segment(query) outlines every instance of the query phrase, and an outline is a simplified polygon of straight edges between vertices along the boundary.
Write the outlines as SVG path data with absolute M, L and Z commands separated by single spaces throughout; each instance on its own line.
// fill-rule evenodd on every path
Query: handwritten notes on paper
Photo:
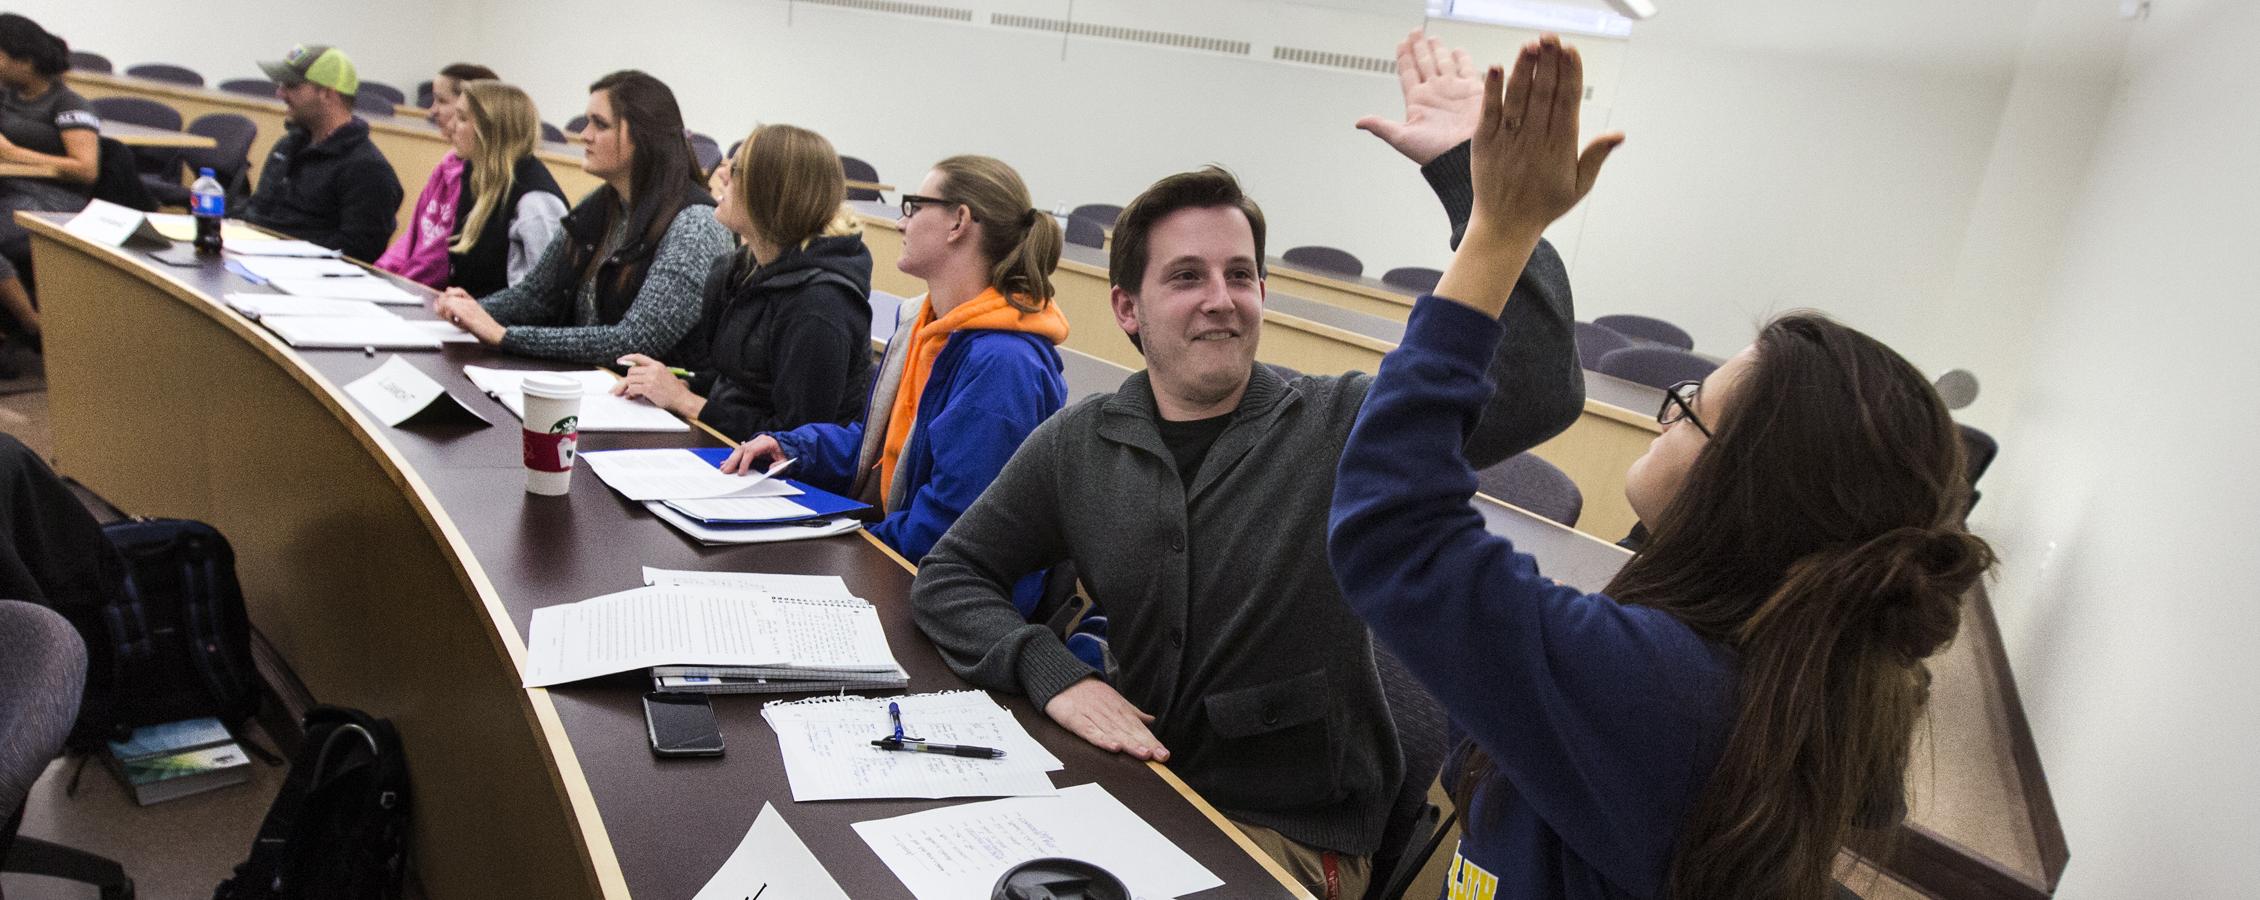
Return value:
M 984 691 L 962 691 L 888 698 L 830 697 L 768 704 L 762 714 L 776 732 L 795 801 L 852 799 L 1041 796 L 1056 793 L 1047 774 L 1062 765 Z M 941 754 L 881 750 L 870 743 L 894 733 L 888 703 L 899 704 L 906 735 L 931 742 L 995 748 L 1006 752 L 1002 759 L 963 758 Z
M 1048 857 L 1066 857 L 1090 862 L 1119 876 L 1139 900 L 1164 900 L 1220 886 L 1224 883 L 1095 783 L 1058 790 L 1057 796 L 1013 798 L 947 807 L 888 819 L 857 823 L 853 827 L 914 895 L 924 900 L 987 900 L 995 883 L 1007 870 L 1025 861 Z

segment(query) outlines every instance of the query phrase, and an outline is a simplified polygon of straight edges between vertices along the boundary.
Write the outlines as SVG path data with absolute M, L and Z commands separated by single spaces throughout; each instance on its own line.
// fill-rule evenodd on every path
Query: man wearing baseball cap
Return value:
M 393 231 L 404 192 L 390 163 L 370 140 L 368 123 L 353 115 L 353 100 L 360 83 L 350 58 L 332 46 L 301 44 L 280 61 L 261 61 L 259 65 L 277 85 L 276 95 L 287 107 L 288 128 L 272 149 L 244 216 L 249 222 L 371 262 L 380 256 Z

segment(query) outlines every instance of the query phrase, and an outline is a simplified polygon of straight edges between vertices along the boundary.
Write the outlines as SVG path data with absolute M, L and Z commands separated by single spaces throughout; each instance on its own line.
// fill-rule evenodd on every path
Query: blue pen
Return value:
M 995 759 L 1005 757 L 1005 752 L 998 749 L 966 745 L 940 744 L 905 736 L 898 703 L 890 701 L 888 708 L 893 727 L 893 736 L 872 740 L 872 745 L 882 750 L 930 753 L 968 758 L 980 758 Z

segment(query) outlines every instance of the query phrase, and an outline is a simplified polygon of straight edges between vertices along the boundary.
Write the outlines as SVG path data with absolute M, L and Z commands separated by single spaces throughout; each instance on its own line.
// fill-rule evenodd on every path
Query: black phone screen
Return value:
M 723 744 L 717 720 L 705 693 L 653 692 L 645 695 L 644 703 L 653 754 L 661 756 L 714 756 L 723 754 Z

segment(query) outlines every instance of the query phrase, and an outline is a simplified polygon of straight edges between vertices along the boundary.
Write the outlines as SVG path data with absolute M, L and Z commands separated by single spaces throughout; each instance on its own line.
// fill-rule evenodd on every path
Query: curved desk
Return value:
M 430 897 L 690 897 L 731 853 L 765 800 L 772 800 L 852 897 L 903 898 L 908 892 L 848 826 L 958 801 L 793 802 L 758 696 L 721 697 L 714 702 L 731 752 L 723 758 L 658 762 L 648 752 L 636 675 L 545 690 L 519 687 L 531 610 L 637 586 L 642 567 L 837 574 L 878 608 L 915 692 L 964 688 L 909 620 L 910 568 L 864 535 L 733 549 L 697 547 L 584 472 L 562 498 L 525 494 L 514 418 L 460 374 L 464 363 L 541 367 L 473 344 L 401 354 L 496 425 L 388 428 L 370 418 L 340 387 L 384 361 L 357 351 L 297 351 L 217 299 L 248 286 L 220 267 L 168 268 L 138 250 L 94 246 L 60 230 L 58 215 L 24 215 L 42 282 L 57 466 L 136 514 L 202 518 L 230 535 L 252 620 L 319 701 L 354 706 L 391 718 L 400 726 L 413 774 L 413 865 Z M 1018 696 L 998 697 L 1065 765 L 1061 785 L 1097 781 L 1227 883 L 1203 897 L 1307 897 L 1167 770 L 1096 750 L 1055 726 Z M 717 444 L 706 432 L 654 435 L 584 434 L 583 449 Z

